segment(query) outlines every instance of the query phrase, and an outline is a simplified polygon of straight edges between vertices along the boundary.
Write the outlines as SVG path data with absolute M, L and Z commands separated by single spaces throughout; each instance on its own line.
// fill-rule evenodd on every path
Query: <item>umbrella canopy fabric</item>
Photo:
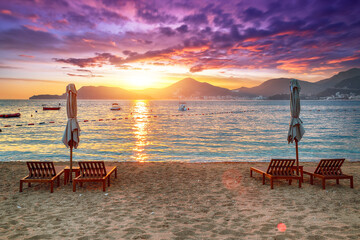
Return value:
M 303 126 L 303 123 L 299 116 L 300 116 L 300 98 L 299 94 L 301 89 L 299 82 L 295 79 L 290 80 L 290 105 L 291 119 L 289 127 L 288 135 L 287 139 L 289 144 L 294 142 L 292 141 L 298 142 L 300 141 L 305 132 L 305 130 Z
M 67 100 L 66 104 L 67 114 L 68 119 L 67 123 L 62 140 L 66 147 L 71 148 L 77 148 L 80 141 L 79 137 L 80 135 L 80 128 L 77 119 L 77 91 L 74 84 L 69 84 L 66 88 L 67 96 Z

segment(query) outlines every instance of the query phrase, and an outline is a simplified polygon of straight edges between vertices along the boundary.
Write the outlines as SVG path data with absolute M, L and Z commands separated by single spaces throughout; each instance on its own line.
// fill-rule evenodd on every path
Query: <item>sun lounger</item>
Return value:
M 52 194 L 53 192 L 54 181 L 57 180 L 57 186 L 61 185 L 60 184 L 60 176 L 64 171 L 65 166 L 59 167 L 54 166 L 53 162 L 46 162 L 30 161 L 26 163 L 29 171 L 29 175 L 20 180 L 20 187 L 19 191 L 22 192 L 23 188 L 23 182 L 27 182 L 29 187 L 31 187 L 31 183 L 33 182 L 46 183 L 50 183 L 50 190 Z
M 103 184 L 103 191 L 107 190 L 106 189 L 106 181 L 108 181 L 108 186 L 110 186 L 110 176 L 114 171 L 115 175 L 115 178 L 117 178 L 117 168 L 116 166 L 106 167 L 104 161 L 81 161 L 83 162 L 78 162 L 80 169 L 80 175 L 74 179 L 73 180 L 73 192 L 77 191 L 76 190 L 76 184 L 79 183 L 81 187 L 83 182 L 102 182 Z
M 310 184 L 314 185 L 313 184 L 313 179 L 314 177 L 319 178 L 322 180 L 322 188 L 325 189 L 325 181 L 329 179 L 336 179 L 336 183 L 339 184 L 339 179 L 349 179 L 350 181 L 350 187 L 353 188 L 353 176 L 343 174 L 341 168 L 342 165 L 345 160 L 346 159 L 322 159 L 316 168 L 304 167 L 303 171 L 305 175 L 306 174 L 310 175 Z
M 294 180 L 298 180 L 299 184 L 299 188 L 301 188 L 302 177 L 295 174 L 293 165 L 294 167 L 295 160 L 293 159 L 272 159 L 268 167 L 267 168 L 253 167 L 250 168 L 250 177 L 252 177 L 252 173 L 253 171 L 263 175 L 262 176 L 263 186 L 265 183 L 265 177 L 269 178 L 270 180 L 271 189 L 273 189 L 273 180 L 278 179 L 284 179 L 289 181 L 289 185 L 291 185 L 291 181 Z

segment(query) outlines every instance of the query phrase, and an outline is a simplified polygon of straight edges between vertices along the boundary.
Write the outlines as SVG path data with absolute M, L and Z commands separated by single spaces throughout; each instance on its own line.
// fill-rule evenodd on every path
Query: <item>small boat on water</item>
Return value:
M 19 117 L 22 115 L 19 113 L 15 113 L 11 114 L 2 114 L 1 113 L 0 118 L 8 118 Z
M 190 109 L 188 108 L 186 108 L 186 103 L 184 102 L 179 102 L 179 109 L 177 110 L 182 111 L 186 111 Z
M 113 111 L 117 111 L 121 110 L 121 106 L 120 108 L 117 103 L 113 103 L 111 108 L 109 109 Z

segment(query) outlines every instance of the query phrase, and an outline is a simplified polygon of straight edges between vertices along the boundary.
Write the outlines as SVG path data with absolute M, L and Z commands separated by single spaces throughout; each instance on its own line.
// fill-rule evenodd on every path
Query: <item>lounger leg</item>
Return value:
M 117 178 L 117 167 L 115 170 L 115 178 Z
M 20 185 L 19 192 L 22 192 L 23 185 L 23 181 L 21 179 L 20 181 Z
M 252 177 L 252 170 L 250 170 L 250 177 Z
M 264 186 L 265 184 L 265 174 L 262 174 L 262 182 Z
M 351 175 L 350 180 L 350 187 L 353 188 L 354 188 L 353 183 L 353 177 Z
M 288 181 L 290 186 L 292 184 L 292 180 L 290 179 Z
M 323 177 L 322 182 L 322 187 L 325 191 L 325 179 Z
M 310 175 L 310 184 L 313 185 L 313 175 Z
M 339 184 L 339 179 L 336 179 L 336 183 Z
M 31 187 L 31 183 L 29 181 L 28 183 L 28 187 Z
M 270 178 L 271 189 L 273 189 L 273 180 L 274 179 Z
M 73 179 L 73 192 L 76 192 L 76 183 Z
M 64 173 L 64 185 L 66 185 L 68 180 L 68 176 L 69 178 L 68 173 L 66 170 Z
M 50 183 L 51 191 L 51 193 L 53 193 L 54 183 L 52 180 Z
M 108 186 L 110 186 L 110 179 L 111 177 L 109 175 L 108 180 Z
M 300 179 L 299 180 L 299 188 L 301 188 L 302 182 L 304 180 Z
M 106 180 L 104 180 L 103 183 L 103 192 L 107 191 L 106 190 Z

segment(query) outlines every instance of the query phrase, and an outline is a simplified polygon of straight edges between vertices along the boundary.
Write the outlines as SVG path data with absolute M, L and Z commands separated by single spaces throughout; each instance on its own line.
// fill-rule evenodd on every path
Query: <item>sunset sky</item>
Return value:
M 35 94 L 63 94 L 66 84 L 73 82 L 78 88 L 85 85 L 115 86 L 130 90 L 167 86 L 186 77 L 208 82 L 214 85 L 233 89 L 243 86 L 254 86 L 268 79 L 282 77 L 292 77 L 303 80 L 315 81 L 329 77 L 338 72 L 360 66 L 360 1 L 342 0 L 335 1 L 329 0 L 285 0 L 253 0 L 249 1 L 233 0 L 222 1 L 174 0 L 102 0 L 97 1 L 91 0 L 11 0 L 0 2 L 0 99 L 27 98 Z

